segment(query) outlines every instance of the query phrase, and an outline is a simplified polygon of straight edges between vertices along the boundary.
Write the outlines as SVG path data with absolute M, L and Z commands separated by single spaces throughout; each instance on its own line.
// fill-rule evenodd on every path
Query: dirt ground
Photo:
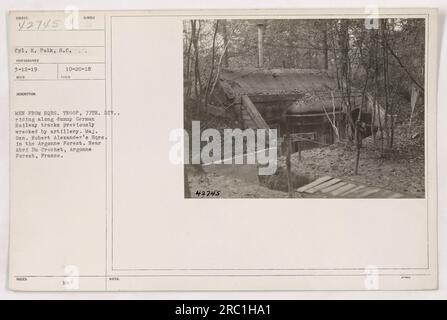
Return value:
M 292 170 L 297 173 L 311 177 L 331 176 L 337 178 L 341 178 L 346 181 L 351 181 L 370 186 L 375 186 L 405 194 L 411 197 L 424 197 L 425 191 L 424 141 L 423 128 L 413 128 L 410 133 L 407 127 L 400 127 L 396 132 L 396 138 L 393 150 L 382 155 L 380 149 L 381 142 L 380 138 L 374 145 L 372 137 L 364 138 L 360 156 L 358 175 L 354 175 L 356 148 L 342 143 L 323 148 L 311 149 L 302 152 L 302 162 L 298 158 L 298 154 L 292 154 Z M 284 166 L 283 159 L 280 165 Z
M 214 173 L 210 173 L 205 176 L 196 174 L 189 177 L 189 181 L 192 198 L 271 198 L 283 198 L 287 197 L 287 193 L 270 189 L 254 183 L 249 183 L 237 178 L 228 176 L 220 175 Z M 206 195 L 207 191 L 220 191 L 220 196 Z M 205 191 L 205 195 L 197 195 L 195 191 Z

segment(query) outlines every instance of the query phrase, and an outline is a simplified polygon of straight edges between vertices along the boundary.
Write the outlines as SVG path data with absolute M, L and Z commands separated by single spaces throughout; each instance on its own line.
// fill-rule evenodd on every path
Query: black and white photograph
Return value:
M 183 23 L 183 62 L 185 153 L 184 184 L 186 198 L 425 198 L 425 50 L 426 20 L 422 18 L 381 18 L 377 19 L 212 19 L 207 20 L 185 19 Z

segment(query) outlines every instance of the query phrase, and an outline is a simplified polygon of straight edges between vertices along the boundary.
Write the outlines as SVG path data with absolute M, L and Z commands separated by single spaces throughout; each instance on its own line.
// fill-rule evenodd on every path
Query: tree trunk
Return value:
M 376 135 L 374 131 L 376 122 L 376 115 L 378 103 L 378 79 L 379 75 L 378 54 L 378 32 L 376 29 L 374 32 L 374 92 L 373 107 L 372 124 L 371 128 L 372 132 L 374 145 L 376 145 L 377 141 L 376 139 Z M 380 121 L 380 112 L 378 115 L 379 123 Z
M 288 196 L 289 198 L 293 198 L 293 188 L 291 170 L 291 157 L 292 149 L 290 135 L 288 121 L 287 117 L 284 113 L 282 116 L 282 121 L 284 129 L 285 127 L 284 143 L 286 147 L 286 170 L 287 174 L 288 192 Z
M 328 30 L 327 21 L 323 21 L 323 45 L 324 63 L 323 68 L 326 70 L 328 70 L 329 65 L 328 56 Z
M 224 48 L 227 47 L 228 39 L 227 24 L 227 20 L 222 20 L 222 32 L 223 42 Z M 228 49 L 224 51 L 223 60 L 223 67 L 225 68 L 229 68 L 229 64 Z
M 213 74 L 215 65 L 216 42 L 216 38 L 218 30 L 219 24 L 219 20 L 216 20 L 215 27 L 214 36 L 213 34 L 212 50 L 211 65 L 210 72 L 207 83 L 205 93 L 205 99 L 204 103 L 205 109 L 208 105 L 208 103 L 211 86 L 213 78 Z
M 341 70 L 341 80 L 340 82 L 341 86 L 342 102 L 345 107 L 346 125 L 345 129 L 346 131 L 346 135 L 351 143 L 354 139 L 353 131 L 354 127 L 354 122 L 352 118 L 351 87 L 352 83 L 351 74 L 351 64 L 349 54 L 350 47 L 349 40 L 349 20 L 341 20 L 339 24 L 340 28 L 338 35 L 339 44 L 341 52 L 340 66 Z
M 188 173 L 186 169 L 186 166 L 184 166 L 184 197 L 187 198 L 191 198 L 191 193 L 189 184 Z
M 388 120 L 389 108 L 389 95 L 388 64 L 388 52 L 386 44 L 387 41 L 386 36 L 387 38 L 386 30 L 387 26 L 387 22 L 384 18 L 382 21 L 382 34 L 383 68 L 384 89 L 385 97 L 385 107 L 384 124 L 384 128 L 386 136 L 386 144 L 389 149 L 390 145 L 390 133 Z
M 196 109 L 197 115 L 200 115 L 201 111 L 202 86 L 201 81 L 200 74 L 199 53 L 199 43 L 198 45 L 199 39 L 201 26 L 200 21 L 198 23 L 199 25 L 194 38 L 194 43 L 195 59 L 194 78 L 194 82 L 195 96 L 197 103 Z
M 286 142 L 287 150 L 286 160 L 288 187 L 288 196 L 289 198 L 293 198 L 293 186 L 292 182 L 291 165 L 291 157 L 292 149 L 290 136 L 287 129 L 287 131 L 285 141 Z
M 195 20 L 191 20 L 191 34 L 187 52 L 186 71 L 186 80 L 190 83 L 191 81 L 191 52 L 192 46 L 194 39 L 195 33 L 196 21 Z M 189 84 L 186 94 L 189 98 L 191 95 L 191 84 Z

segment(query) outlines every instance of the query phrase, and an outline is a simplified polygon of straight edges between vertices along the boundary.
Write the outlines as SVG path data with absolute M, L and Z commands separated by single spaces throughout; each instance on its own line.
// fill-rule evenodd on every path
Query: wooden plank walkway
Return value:
M 299 192 L 304 192 L 309 189 L 310 189 L 326 181 L 332 179 L 332 177 L 327 176 L 319 178 L 312 182 L 302 187 L 297 190 Z
M 324 196 L 330 198 L 405 198 L 404 194 L 399 193 L 389 190 L 376 187 L 367 186 L 349 181 L 342 181 L 341 179 L 328 176 L 324 176 L 317 179 L 312 182 L 297 189 L 297 192 Z

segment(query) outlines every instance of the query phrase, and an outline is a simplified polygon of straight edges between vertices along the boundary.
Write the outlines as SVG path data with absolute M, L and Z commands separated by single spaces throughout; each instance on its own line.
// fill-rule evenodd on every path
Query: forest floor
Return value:
M 424 198 L 425 192 L 425 167 L 424 144 L 424 127 L 419 123 L 415 123 L 410 130 L 406 123 L 395 128 L 394 149 L 381 153 L 381 141 L 379 136 L 376 137 L 376 144 L 371 137 L 364 138 L 360 156 L 358 175 L 354 174 L 356 147 L 345 143 L 335 144 L 327 147 L 304 150 L 299 161 L 298 153 L 292 154 L 292 170 L 295 177 L 294 186 L 296 190 L 296 182 L 305 184 L 319 177 L 328 176 L 368 186 L 372 186 L 394 191 L 412 197 Z M 286 198 L 288 195 L 286 191 L 287 182 L 285 172 L 285 160 L 282 156 L 278 161 L 278 172 L 276 181 L 267 183 L 258 184 L 236 176 L 211 172 L 205 175 L 194 173 L 190 174 L 189 181 L 192 196 L 197 197 L 194 193 L 198 190 L 220 190 L 219 198 Z M 309 196 L 294 192 L 294 197 L 307 197 Z
M 394 145 L 393 149 L 382 154 L 380 146 L 382 141 L 378 137 L 375 145 L 371 136 L 364 139 L 360 155 L 358 174 L 354 175 L 355 161 L 357 151 L 355 146 L 351 146 L 341 143 L 324 148 L 319 148 L 303 151 L 301 162 L 296 153 L 292 155 L 292 170 L 302 175 L 314 178 L 325 176 L 329 176 L 368 186 L 374 186 L 404 194 L 410 197 L 425 197 L 425 172 L 424 141 L 423 128 L 415 127 L 410 132 L 407 127 L 396 128 Z M 284 162 L 279 165 L 284 166 Z
M 203 196 L 195 194 L 198 190 L 200 192 L 204 191 L 205 195 L 209 191 L 220 191 L 218 198 L 283 198 L 287 197 L 287 193 L 281 191 L 273 190 L 255 183 L 251 183 L 235 177 L 224 175 L 219 175 L 214 173 L 210 173 L 205 176 L 196 174 L 189 176 L 189 181 L 192 198 L 211 198 L 214 196 Z

